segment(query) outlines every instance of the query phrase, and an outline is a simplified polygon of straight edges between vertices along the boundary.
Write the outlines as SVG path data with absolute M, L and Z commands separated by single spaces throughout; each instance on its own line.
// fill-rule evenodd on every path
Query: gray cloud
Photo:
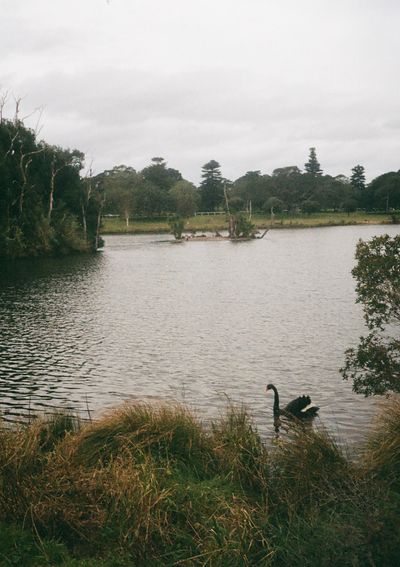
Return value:
M 322 165 L 327 173 L 348 173 L 355 163 L 364 163 L 370 177 L 399 166 L 398 120 L 400 105 L 396 93 L 398 87 L 397 56 L 400 40 L 395 26 L 400 9 L 395 2 L 306 0 L 301 3 L 290 0 L 265 2 L 260 0 L 221 0 L 217 3 L 205 0 L 194 3 L 175 0 L 158 5 L 141 0 L 67 1 L 38 0 L 34 6 L 26 0 L 21 0 L 17 8 L 10 2 L 0 38 L 0 47 L 5 54 L 1 68 L 0 88 L 10 88 L 17 94 L 27 94 L 24 103 L 27 107 L 45 106 L 43 136 L 50 142 L 82 149 L 93 157 L 98 170 L 123 162 L 140 169 L 155 155 L 162 155 L 191 180 L 198 181 L 201 164 L 212 158 L 221 162 L 226 177 L 235 178 L 251 168 L 269 172 L 276 167 L 291 164 L 304 165 L 310 145 L 315 145 Z

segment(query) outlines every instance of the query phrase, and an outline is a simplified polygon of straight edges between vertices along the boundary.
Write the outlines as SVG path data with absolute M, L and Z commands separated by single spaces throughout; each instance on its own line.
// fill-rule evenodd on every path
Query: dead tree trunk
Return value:
M 82 202 L 81 204 L 82 220 L 83 233 L 85 241 L 87 242 L 87 212 L 88 206 L 91 196 L 92 189 L 91 178 L 91 168 L 89 171 L 89 176 L 84 179 L 83 184 L 85 189 L 84 190 Z
M 28 173 L 29 167 L 32 162 L 32 156 L 37 154 L 43 152 L 44 148 L 40 148 L 34 151 L 23 154 L 21 148 L 21 155 L 19 165 L 20 172 L 22 181 L 20 189 L 19 202 L 19 211 L 22 215 L 24 202 L 26 191 L 28 187 Z
M 59 172 L 65 167 L 66 167 L 66 164 L 64 164 L 58 168 L 55 168 L 55 162 L 53 159 L 51 169 L 50 188 L 49 201 L 48 218 L 49 224 L 51 221 L 51 217 L 54 205 L 55 182 L 56 177 Z
M 99 207 L 97 218 L 96 234 L 95 241 L 95 250 L 96 252 L 99 247 L 100 229 L 101 223 L 101 219 L 102 209 L 104 205 L 105 200 L 105 196 L 103 192 L 103 196 L 100 202 Z

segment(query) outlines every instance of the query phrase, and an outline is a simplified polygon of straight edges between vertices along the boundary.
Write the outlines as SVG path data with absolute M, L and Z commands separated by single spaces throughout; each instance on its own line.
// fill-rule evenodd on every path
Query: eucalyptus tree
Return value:
M 119 214 L 124 220 L 128 229 L 131 216 L 135 213 L 134 196 L 137 186 L 143 181 L 140 175 L 131 167 L 123 165 L 119 165 L 98 175 L 98 179 L 102 182 L 105 194 L 105 202 L 104 211 L 109 214 Z
M 311 192 L 310 185 L 311 177 L 309 180 L 306 175 L 302 175 L 299 169 L 293 166 L 292 166 L 275 169 L 270 180 L 270 184 L 271 188 L 269 192 L 270 196 L 277 198 L 283 203 L 283 208 L 294 212 L 299 206 L 302 200 Z
M 198 209 L 199 203 L 199 192 L 193 184 L 185 180 L 180 180 L 172 186 L 169 192 L 171 202 L 175 212 L 182 217 L 188 217 L 193 216 Z
M 247 207 L 248 209 L 250 201 L 253 209 L 262 209 L 264 202 L 269 197 L 268 188 L 268 181 L 271 176 L 262 175 L 258 169 L 254 171 L 249 171 L 244 175 L 235 180 L 233 184 L 231 193 L 234 196 L 242 199 Z
M 98 240 L 96 236 L 98 219 L 98 212 L 101 207 L 101 199 L 94 200 L 94 193 L 88 195 L 80 175 L 84 157 L 82 153 L 76 150 L 67 150 L 38 141 L 34 131 L 26 127 L 18 118 L 18 103 L 14 119 L 8 120 L 1 116 L 0 127 L 0 256 L 23 256 L 93 250 Z M 84 193 L 86 197 L 86 207 L 96 218 L 96 227 L 92 222 L 88 228 L 87 215 L 82 216 L 82 202 Z
M 391 208 L 396 209 L 400 209 L 400 171 L 396 172 L 388 172 L 375 178 L 369 185 L 368 190 L 370 200 L 370 204 L 372 204 L 373 208 L 382 209 L 389 213 Z
M 145 181 L 152 184 L 155 187 L 164 192 L 168 192 L 174 184 L 182 179 L 181 173 L 175 169 L 167 167 L 167 162 L 161 157 L 153 157 L 150 165 L 144 168 L 141 173 Z
M 297 175 L 301 173 L 301 170 L 296 166 L 287 166 L 283 167 L 280 167 L 273 170 L 272 175 L 272 176 L 276 177 L 277 176 L 286 176 Z

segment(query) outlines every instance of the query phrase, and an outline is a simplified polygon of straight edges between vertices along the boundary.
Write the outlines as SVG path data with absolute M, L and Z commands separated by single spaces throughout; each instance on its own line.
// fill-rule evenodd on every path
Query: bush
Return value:
M 182 237 L 183 229 L 184 231 L 185 222 L 183 218 L 179 216 L 177 216 L 169 218 L 168 223 L 170 227 L 170 232 L 174 235 L 175 239 L 180 240 Z

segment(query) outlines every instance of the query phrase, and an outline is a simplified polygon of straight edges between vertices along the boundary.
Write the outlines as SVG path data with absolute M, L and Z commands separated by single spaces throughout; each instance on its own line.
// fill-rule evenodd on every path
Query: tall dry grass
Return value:
M 364 466 L 366 470 L 377 478 L 389 482 L 392 486 L 398 490 L 400 489 L 400 395 L 392 395 L 382 406 L 375 422 L 375 426 L 368 440 L 364 457 Z
M 187 408 L 177 405 L 134 405 L 121 407 L 93 423 L 84 424 L 72 417 L 59 415 L 10 430 L 0 429 L 0 525 L 8 537 L 0 538 L 0 564 L 14 550 L 17 563 L 23 564 L 31 556 L 32 565 L 99 565 L 108 567 L 122 565 L 281 566 L 285 565 L 336 566 L 369 565 L 383 567 L 397 564 L 400 543 L 398 465 L 400 406 L 397 400 L 392 400 L 371 437 L 361 463 L 352 462 L 325 432 L 295 428 L 273 449 L 266 449 L 248 413 L 242 408 L 230 407 L 222 417 L 207 428 Z

